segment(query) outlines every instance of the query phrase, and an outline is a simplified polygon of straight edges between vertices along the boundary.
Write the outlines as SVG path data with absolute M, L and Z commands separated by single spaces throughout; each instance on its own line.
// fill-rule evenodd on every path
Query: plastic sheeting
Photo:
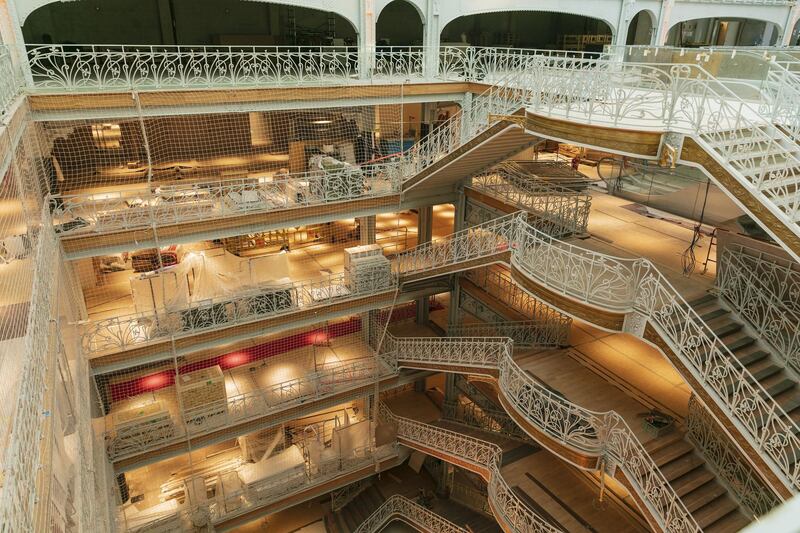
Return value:
M 131 278 L 132 295 L 136 311 L 142 313 L 158 310 L 182 309 L 193 303 L 229 297 L 247 290 L 277 283 L 286 283 L 289 275 L 288 253 L 284 252 L 248 258 L 238 257 L 220 248 L 199 252 L 187 253 L 179 264 L 155 272 L 144 274 Z

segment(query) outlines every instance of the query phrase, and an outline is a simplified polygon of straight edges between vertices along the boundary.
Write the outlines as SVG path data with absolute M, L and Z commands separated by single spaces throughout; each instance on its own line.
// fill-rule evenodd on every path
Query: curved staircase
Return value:
M 785 497 L 800 489 L 800 438 L 797 424 L 699 315 L 692 308 L 650 261 L 644 259 L 626 260 L 600 254 L 553 238 L 531 227 L 523 212 L 499 218 L 418 247 L 398 255 L 394 265 L 402 283 L 499 262 L 509 263 L 515 277 L 524 287 L 560 310 L 611 330 L 626 330 L 645 338 L 663 352 L 707 405 L 712 406 L 716 417 L 728 421 L 727 427 L 741 449 L 761 470 L 774 490 Z

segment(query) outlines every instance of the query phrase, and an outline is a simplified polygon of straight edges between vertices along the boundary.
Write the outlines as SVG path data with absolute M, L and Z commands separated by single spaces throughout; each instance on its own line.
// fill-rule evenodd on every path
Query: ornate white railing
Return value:
M 478 81 L 517 70 L 526 57 L 533 54 L 549 57 L 597 57 L 595 53 L 503 48 L 445 47 L 434 49 L 422 47 L 379 47 L 366 51 L 366 57 L 360 57 L 357 47 L 241 46 L 81 45 L 30 44 L 27 49 L 34 90 L 57 92 L 144 90 L 227 87 L 278 86 L 283 87 L 369 83 L 382 80 L 389 82 L 426 79 Z
M 291 471 L 280 476 L 272 476 L 261 482 L 256 482 L 246 486 L 240 500 L 221 505 L 215 502 L 210 507 L 210 517 L 212 522 L 217 523 L 248 512 L 255 508 L 262 507 L 323 484 L 334 479 L 397 456 L 399 452 L 396 444 L 392 443 L 375 448 L 357 448 L 348 457 L 336 457 L 319 462 L 307 461 L 307 467 L 303 472 Z M 232 504 L 230 510 L 226 509 L 228 504 Z
M 441 369 L 467 367 L 499 371 L 498 386 L 500 393 L 526 421 L 558 442 L 581 453 L 601 458 L 604 470 L 612 475 L 616 468 L 622 469 L 630 483 L 646 504 L 652 515 L 666 531 L 700 531 L 699 527 L 631 429 L 620 415 L 612 411 L 604 413 L 593 412 L 572 403 L 538 382 L 513 361 L 513 344 L 510 339 L 485 339 L 480 344 L 471 339 L 438 339 L 402 338 L 396 340 L 398 363 L 401 367 L 424 363 Z M 405 436 L 401 428 L 397 433 L 399 437 Z
M 795 235 L 800 235 L 800 194 L 796 190 L 791 170 L 800 170 L 800 150 L 789 136 L 780 131 L 758 108 L 758 104 L 745 101 L 698 65 L 678 64 L 629 64 L 606 60 L 587 61 L 567 58 L 547 61 L 534 56 L 529 59 L 525 70 L 527 76 L 515 79 L 530 94 L 530 102 L 526 108 L 529 113 L 589 124 L 595 124 L 617 128 L 662 131 L 690 135 L 720 164 L 729 171 L 743 188 L 760 202 Z
M 188 500 L 172 512 L 163 513 L 146 522 L 139 521 L 134 525 L 126 523 L 126 514 L 121 510 L 117 525 L 119 530 L 138 533 L 161 531 L 191 531 L 200 528 L 208 528 L 264 506 L 278 503 L 347 475 L 401 456 L 402 452 L 395 442 L 374 448 L 360 447 L 353 449 L 345 456 L 333 454 L 329 448 L 320 460 L 313 460 L 307 456 L 301 468 L 294 468 L 277 475 L 268 475 L 263 479 L 244 485 L 238 490 L 221 494 L 213 500 L 193 505 Z M 208 473 L 202 475 L 207 478 L 236 472 L 230 468 Z M 374 475 L 374 469 L 364 476 Z
M 520 179 L 499 169 L 489 173 L 472 178 L 471 187 L 536 216 L 535 226 L 545 233 L 561 238 L 569 235 L 586 233 L 591 202 L 590 196 L 548 185 Z
M 455 368 L 470 367 L 470 368 L 497 369 L 501 358 L 513 349 L 513 342 L 510 338 L 494 337 L 449 337 L 445 338 L 431 337 L 391 337 L 386 345 L 387 349 L 396 352 L 400 366 L 411 367 L 416 363 L 425 364 L 429 363 L 432 358 L 430 351 L 436 351 L 435 360 L 438 367 L 447 366 Z
M 498 409 L 487 409 L 472 401 L 466 402 L 459 400 L 453 402 L 445 401 L 443 411 L 443 418 L 468 426 L 491 432 L 499 433 L 505 437 L 517 440 L 530 441 L 527 435 L 505 411 Z
M 523 213 L 517 213 L 418 247 L 398 255 L 398 264 L 417 274 L 439 268 L 447 264 L 456 264 L 493 255 L 498 249 L 511 250 L 511 263 L 529 278 L 563 295 L 599 308 L 633 315 L 648 323 L 713 398 L 755 450 L 770 463 L 772 469 L 788 487 L 800 490 L 800 431 L 795 423 L 721 341 L 650 261 L 644 259 L 628 260 L 590 251 L 543 234 L 527 223 Z M 496 233 L 493 241 L 486 233 Z
M 331 510 L 335 512 L 340 510 L 346 506 L 368 488 L 372 485 L 372 478 L 365 478 L 350 484 L 340 489 L 336 489 L 330 493 L 331 499 Z
M 142 426 L 128 426 L 123 433 L 115 429 L 103 433 L 109 458 L 115 461 L 164 447 L 169 444 L 200 436 L 230 426 L 276 413 L 306 403 L 331 397 L 396 374 L 396 357 L 390 353 L 383 353 L 378 356 L 361 358 L 351 362 L 346 361 L 299 377 L 246 393 L 229 396 L 224 400 L 207 403 L 200 407 L 180 410 L 178 425 L 151 426 L 145 421 Z
M 16 67 L 12 64 L 11 52 L 8 47 L 4 45 L 0 45 L 0 118 L 4 116 L 7 109 L 18 95 L 23 91 L 23 85 L 18 75 Z
M 387 292 L 396 286 L 396 278 L 376 268 L 374 275 L 360 276 L 357 284 L 350 284 L 346 273 L 333 274 L 324 279 L 295 282 L 243 291 L 228 297 L 205 300 L 180 309 L 162 309 L 154 312 L 133 314 L 91 321 L 83 327 L 83 349 L 86 354 L 99 354 L 122 351 L 165 339 L 188 336 L 202 332 L 295 312 L 301 309 L 326 306 L 339 302 Z
M 463 275 L 466 279 L 474 283 L 480 288 L 506 305 L 526 316 L 538 321 L 545 321 L 559 324 L 553 327 L 567 336 L 572 322 L 572 318 L 559 312 L 533 297 L 518 286 L 506 271 L 490 268 L 467 270 Z M 558 341 L 562 344 L 560 337 L 560 332 Z
M 493 323 L 463 324 L 448 326 L 447 331 L 449 336 L 458 337 L 508 337 L 514 340 L 516 346 L 530 346 L 553 347 L 565 345 L 569 332 L 569 320 L 545 319 L 542 320 L 497 322 Z
M 724 436 L 724 431 L 693 394 L 690 398 L 687 420 L 687 437 L 701 452 L 717 477 L 735 497 L 738 502 L 747 509 L 749 517 L 761 517 L 782 502 L 759 477 L 754 469 L 738 452 Z
M 399 163 L 402 167 L 402 173 L 405 179 L 410 179 L 458 148 L 472 138 L 487 129 L 497 121 L 499 116 L 509 115 L 523 109 L 529 97 L 523 77 L 524 70 L 515 70 L 492 81 L 492 86 L 483 93 L 473 98 L 470 104 L 465 106 L 457 113 L 403 153 Z
M 394 495 L 390 497 L 357 528 L 354 533 L 377 533 L 383 530 L 385 525 L 395 519 L 402 520 L 420 531 L 428 531 L 438 533 L 469 533 L 466 529 L 460 527 L 414 501 L 399 495 Z
M 782 282 L 768 274 L 776 274 L 783 278 L 800 278 L 800 272 L 785 268 L 766 259 L 770 256 L 754 250 L 746 252 L 740 245 L 728 245 L 723 250 L 718 261 L 716 287 L 721 297 L 733 307 L 734 311 L 750 325 L 757 336 L 775 349 L 773 353 L 796 372 L 800 374 L 800 314 L 775 295 L 773 287 L 780 286 Z
M 401 184 L 397 166 L 384 164 L 361 168 L 354 167 L 328 172 L 317 171 L 274 177 L 270 181 L 250 180 L 219 180 L 172 186 L 145 187 L 117 192 L 57 196 L 52 199 L 57 224 L 80 219 L 86 222 L 68 230 L 61 229 L 60 234 L 95 233 L 156 227 L 165 225 L 292 209 L 398 194 Z
M 286 86 L 309 85 L 328 83 L 347 83 L 358 76 L 358 49 L 345 47 L 206 46 L 88 45 L 45 45 L 28 45 L 28 59 L 35 89 L 67 91 L 101 91 L 135 89 L 161 89 L 194 87 L 259 86 L 269 85 Z
M 413 446 L 417 445 L 437 451 L 445 457 L 452 457 L 462 468 L 466 464 L 473 465 L 481 476 L 485 478 L 488 484 L 488 492 L 492 507 L 497 519 L 507 525 L 510 530 L 520 533 L 546 532 L 553 533 L 560 531 L 526 506 L 502 477 L 500 469 L 502 462 L 502 449 L 497 445 L 442 428 L 395 415 L 382 404 L 381 415 L 385 421 L 395 427 L 398 439 Z
M 446 237 L 432 241 L 397 255 L 394 264 L 396 271 L 404 276 L 419 274 L 445 266 L 482 258 L 494 254 L 505 252 L 510 250 L 509 244 L 518 224 L 519 215 L 513 214 L 483 224 L 466 229 Z

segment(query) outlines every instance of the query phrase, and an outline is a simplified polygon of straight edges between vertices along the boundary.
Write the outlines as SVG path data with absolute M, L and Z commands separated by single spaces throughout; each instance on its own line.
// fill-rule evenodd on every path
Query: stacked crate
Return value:
M 224 376 L 219 364 L 211 367 L 193 371 L 179 376 L 176 384 L 181 404 L 185 414 L 187 425 L 206 426 L 210 424 L 217 425 L 224 423 L 227 413 L 227 397 Z
M 348 289 L 354 293 L 368 292 L 373 289 L 387 287 L 392 284 L 391 262 L 383 255 L 380 245 L 375 244 L 354 247 L 345 249 L 345 278 Z

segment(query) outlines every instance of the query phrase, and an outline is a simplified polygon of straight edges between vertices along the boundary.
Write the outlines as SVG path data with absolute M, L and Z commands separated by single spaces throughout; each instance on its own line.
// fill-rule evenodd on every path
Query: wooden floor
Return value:
M 128 262 L 126 270 L 101 274 L 95 274 L 91 259 L 82 259 L 71 262 L 81 283 L 89 320 L 96 320 L 135 313 L 130 280 L 135 274 Z M 320 243 L 296 248 L 289 252 L 289 274 L 292 281 L 321 280 L 330 275 L 340 273 L 344 270 L 344 249 L 360 244 L 356 239 L 334 243 Z M 387 254 L 394 254 L 417 245 L 417 215 L 410 211 L 376 215 L 376 240 L 384 247 Z M 433 238 L 439 238 L 451 234 L 453 230 L 454 205 L 444 204 L 434 208 L 432 223 Z M 344 235 L 355 221 L 351 219 L 335 223 L 335 235 Z M 207 242 L 183 247 L 185 253 L 208 248 Z
M 525 494 L 521 496 L 530 507 L 535 504 L 537 513 L 550 518 L 566 531 L 586 532 L 649 531 L 643 519 L 633 517 L 638 511 L 623 508 L 625 504 L 619 501 L 609 500 L 601 507 L 597 502 L 599 492 L 597 485 L 589 477 L 537 445 L 530 445 L 498 435 L 437 418 L 440 412 L 426 395 L 420 392 L 408 392 L 386 401 L 393 413 L 497 444 L 503 450 L 504 460 L 501 473 L 510 486 Z
M 599 492 L 597 486 L 585 475 L 543 449 L 540 449 L 512 463 L 504 465 L 501 472 L 505 480 L 513 488 L 521 491 L 542 510 L 553 523 L 565 531 L 571 532 L 640 532 L 650 530 L 617 504 L 606 501 L 603 506 L 598 502 Z
M 691 389 L 681 375 L 661 352 L 636 337 L 623 333 L 609 333 L 584 322 L 574 320 L 569 336 L 570 356 L 603 377 L 609 382 L 649 407 L 655 407 L 678 418 L 685 418 Z

